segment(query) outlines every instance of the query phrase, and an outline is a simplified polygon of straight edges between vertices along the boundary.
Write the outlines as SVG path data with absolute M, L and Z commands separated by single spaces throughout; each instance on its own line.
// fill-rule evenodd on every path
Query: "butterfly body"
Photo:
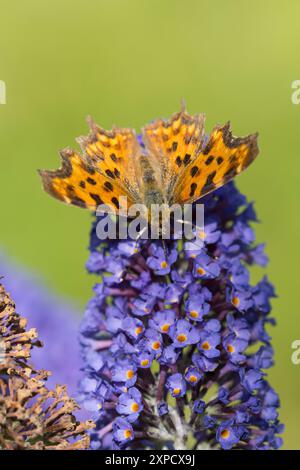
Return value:
M 161 204 L 166 202 L 161 188 L 159 187 L 159 183 L 156 178 L 154 169 L 151 165 L 147 156 L 141 155 L 140 159 L 142 186 L 142 190 L 143 202 L 147 208 L 151 208 L 151 204 Z
M 165 205 L 192 203 L 225 184 L 250 165 L 258 154 L 257 133 L 240 139 L 232 136 L 229 123 L 215 127 L 209 137 L 205 138 L 203 114 L 191 116 L 183 109 L 168 120 L 159 119 L 144 127 L 142 131 L 142 143 L 137 137 L 133 129 L 114 128 L 110 131 L 106 131 L 89 119 L 90 136 L 78 138 L 82 153 L 67 149 L 61 152 L 62 160 L 62 167 L 55 171 L 40 170 L 45 191 L 54 197 L 69 204 L 92 210 L 96 210 L 99 205 L 104 204 L 112 208 L 115 213 L 121 214 L 135 204 L 144 204 L 149 210 L 152 204 Z M 122 195 L 127 197 L 127 208 L 122 201 Z M 167 217 L 165 210 L 161 217 Z

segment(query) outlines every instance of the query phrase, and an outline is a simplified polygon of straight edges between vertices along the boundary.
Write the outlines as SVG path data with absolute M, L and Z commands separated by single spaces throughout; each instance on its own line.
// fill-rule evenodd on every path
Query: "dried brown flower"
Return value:
M 89 438 L 86 431 L 95 426 L 90 420 L 83 423 L 78 422 L 73 412 L 79 408 L 76 402 L 68 396 L 66 387 L 58 385 L 54 390 L 49 390 L 46 386 L 46 380 L 51 373 L 43 370 L 37 370 L 28 361 L 31 349 L 36 346 L 43 346 L 37 337 L 37 333 L 35 329 L 26 330 L 26 319 L 21 317 L 16 311 L 14 302 L 0 284 L 0 449 L 14 450 L 29 449 L 67 450 L 84 449 L 89 448 Z

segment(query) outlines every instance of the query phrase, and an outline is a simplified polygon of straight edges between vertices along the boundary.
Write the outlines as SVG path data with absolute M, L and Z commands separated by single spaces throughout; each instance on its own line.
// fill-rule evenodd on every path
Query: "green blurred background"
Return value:
M 299 24 L 300 4 L 297 0 L 214 1 L 190 0 L 47 0 L 0 0 L 0 79 L 7 83 L 7 105 L 0 105 L 1 205 L 0 245 L 13 257 L 44 276 L 48 284 L 58 292 L 78 300 L 82 308 L 90 296 L 93 279 L 85 273 L 84 265 L 88 254 L 87 247 L 91 215 L 82 210 L 64 206 L 42 192 L 36 168 L 58 168 L 58 149 L 74 144 L 75 137 L 88 131 L 85 118 L 89 113 L 104 127 L 109 128 L 114 124 L 137 128 L 157 116 L 168 116 L 179 108 L 180 98 L 185 97 L 189 112 L 206 112 L 208 131 L 216 124 L 231 120 L 236 136 L 259 130 L 261 155 L 252 167 L 238 178 L 238 186 L 256 205 L 261 224 L 256 228 L 259 241 L 265 241 L 271 261 L 267 271 L 276 286 L 279 297 L 274 303 L 274 312 L 279 325 L 271 331 L 276 354 L 276 365 L 270 373 L 271 384 L 279 391 L 282 403 L 281 418 L 286 424 L 285 448 L 299 449 L 298 424 L 300 420 L 299 388 L 300 384 L 300 367 L 291 364 L 291 342 L 300 338 L 298 287 L 298 255 L 299 223 L 298 213 L 300 156 L 299 147 L 300 106 L 291 103 L 291 81 L 300 79 L 299 58 L 300 32 Z

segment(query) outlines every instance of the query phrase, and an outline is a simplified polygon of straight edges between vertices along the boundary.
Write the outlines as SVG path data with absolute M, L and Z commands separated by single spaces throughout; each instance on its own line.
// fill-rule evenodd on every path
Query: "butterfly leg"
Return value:
M 137 253 L 138 251 L 138 242 L 142 237 L 144 233 L 145 233 L 148 228 L 146 225 L 139 233 L 135 241 L 136 241 L 135 250 Z
M 167 260 L 168 254 L 167 247 L 164 239 L 162 239 L 162 245 L 164 252 L 165 257 Z

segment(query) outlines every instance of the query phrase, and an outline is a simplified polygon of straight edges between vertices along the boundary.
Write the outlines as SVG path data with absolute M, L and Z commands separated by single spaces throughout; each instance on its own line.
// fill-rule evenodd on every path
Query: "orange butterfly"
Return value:
M 240 139 L 232 136 L 229 123 L 215 127 L 208 139 L 205 138 L 203 113 L 192 116 L 183 109 L 168 120 L 157 119 L 142 129 L 143 145 L 139 141 L 134 130 L 125 128 L 114 128 L 110 131 L 106 131 L 89 119 L 90 133 L 87 137 L 81 137 L 77 139 L 82 150 L 82 154 L 70 149 L 61 150 L 62 166 L 58 171 L 39 170 L 44 188 L 50 195 L 69 204 L 94 210 L 101 204 L 105 204 L 113 208 L 115 213 L 121 213 L 123 209 L 121 196 L 127 196 L 127 208 L 134 204 L 144 204 L 147 208 L 154 204 L 184 204 L 193 202 L 225 184 L 250 165 L 259 152 L 257 144 L 257 133 Z

